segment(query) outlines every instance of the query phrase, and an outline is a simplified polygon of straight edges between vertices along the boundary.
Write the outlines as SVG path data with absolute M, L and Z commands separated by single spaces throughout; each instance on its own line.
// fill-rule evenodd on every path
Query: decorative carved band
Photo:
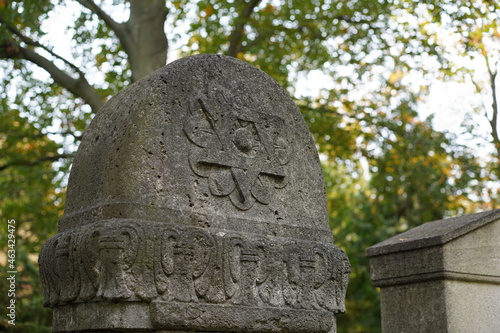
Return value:
M 95 301 L 172 302 L 191 304 L 229 304 L 252 307 L 259 306 L 284 309 L 320 310 L 337 313 L 344 311 L 344 300 L 350 269 L 350 265 L 344 252 L 334 245 L 274 237 L 264 237 L 252 234 L 216 232 L 193 227 L 167 226 L 163 223 L 125 220 L 114 220 L 107 222 L 97 223 L 58 234 L 50 239 L 43 247 L 39 258 L 41 276 L 44 289 L 44 304 L 51 307 Z

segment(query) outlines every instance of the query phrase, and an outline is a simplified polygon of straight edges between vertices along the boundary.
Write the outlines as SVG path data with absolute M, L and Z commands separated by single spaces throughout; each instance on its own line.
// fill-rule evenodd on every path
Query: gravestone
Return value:
M 242 61 L 219 55 L 198 55 L 176 61 L 120 92 L 100 110 L 86 132 L 76 155 L 69 180 L 65 212 L 58 224 L 58 233 L 46 242 L 40 254 L 40 272 L 44 289 L 44 304 L 54 309 L 53 332 L 155 331 L 168 332 L 335 332 L 335 315 L 344 311 L 344 300 L 350 268 L 346 255 L 332 243 L 332 234 L 329 228 L 323 177 L 314 142 L 300 113 L 287 93 L 265 73 Z
M 370 257 L 371 269 L 371 278 L 375 286 L 380 287 L 381 301 L 382 333 L 425 333 L 429 332 L 452 333 L 485 333 L 500 332 L 500 209 L 476 214 L 426 223 L 367 249 L 366 253 Z

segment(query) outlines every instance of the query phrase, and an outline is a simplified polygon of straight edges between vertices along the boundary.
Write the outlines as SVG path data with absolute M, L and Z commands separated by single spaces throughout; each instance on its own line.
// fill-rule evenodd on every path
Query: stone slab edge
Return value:
M 139 329 L 143 331 L 181 330 L 185 329 L 215 332 L 241 332 L 256 333 L 279 332 L 295 332 L 322 333 L 327 332 L 335 321 L 333 314 L 326 311 L 317 311 L 297 309 L 283 309 L 207 304 L 194 305 L 176 302 L 160 302 L 149 303 L 137 302 L 118 303 L 97 302 L 63 306 L 54 309 L 53 332 L 73 332 L 83 330 L 88 331 L 99 330 L 127 332 L 134 332 Z
M 140 302 L 129 302 L 125 304 L 98 302 L 84 303 L 62 306 L 54 309 L 53 316 L 53 332 L 71 332 L 83 330 L 106 330 L 111 331 L 114 329 L 121 329 L 126 328 L 130 330 L 145 329 L 153 329 L 150 316 L 149 304 Z
M 366 249 L 366 256 L 371 257 L 380 256 L 402 251 L 407 251 L 434 246 L 441 245 L 494 221 L 500 218 L 500 209 L 480 213 L 445 219 L 426 223 L 420 226 L 390 238 L 382 242 L 372 246 Z
M 318 311 L 295 309 L 286 309 L 266 308 L 205 304 L 201 304 L 197 306 L 175 302 L 151 302 L 151 314 L 154 327 L 158 329 L 180 329 L 230 332 L 251 332 L 255 333 L 278 332 L 303 332 L 314 333 L 327 332 L 332 325 L 334 318 L 332 313 L 325 311 Z
M 439 280 L 450 280 L 466 282 L 483 283 L 489 284 L 500 285 L 500 277 L 494 276 L 482 275 L 448 271 L 444 271 L 440 272 L 434 272 L 415 275 L 397 277 L 393 277 L 386 279 L 373 280 L 372 282 L 374 286 L 379 287 L 384 287 L 400 285 L 404 285 L 412 283 L 416 283 L 432 281 Z

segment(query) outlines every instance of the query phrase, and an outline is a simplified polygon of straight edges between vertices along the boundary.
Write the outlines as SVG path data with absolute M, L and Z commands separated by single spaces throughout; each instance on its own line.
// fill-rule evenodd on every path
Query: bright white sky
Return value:
M 444 83 L 436 79 L 431 85 L 431 92 L 426 102 L 422 104 L 419 111 L 423 119 L 434 113 L 434 125 L 436 130 L 446 130 L 455 133 L 460 133 L 460 125 L 467 114 L 474 114 L 470 111 L 481 102 L 480 97 L 474 93 L 475 89 L 472 83 L 448 82 Z M 49 19 L 44 24 L 42 28 L 48 32 L 46 37 L 47 43 L 54 46 L 54 51 L 64 57 L 72 60 L 70 36 L 66 28 L 72 24 L 81 7 L 75 2 L 68 2 L 68 7 L 58 6 Z M 329 78 L 319 70 L 310 72 L 307 76 L 300 77 L 296 89 L 296 95 L 301 96 L 317 96 L 321 89 L 330 88 L 334 85 Z M 479 125 L 475 129 L 487 138 L 487 134 L 490 130 L 489 125 L 484 115 L 475 114 L 474 119 Z M 178 50 L 184 41 L 179 41 L 180 45 L 170 44 L 168 62 L 175 60 L 178 56 L 174 50 Z M 479 72 L 485 72 L 481 75 L 486 75 L 484 64 L 478 61 L 476 65 Z M 113 16 L 125 16 L 127 11 L 122 8 L 116 11 Z M 473 147 L 478 145 L 484 149 L 488 145 L 484 142 L 473 142 Z M 48 74 L 40 69 L 40 78 L 48 78 Z M 491 105 L 491 101 L 483 101 L 487 106 Z M 464 141 L 470 144 L 469 139 L 464 137 Z

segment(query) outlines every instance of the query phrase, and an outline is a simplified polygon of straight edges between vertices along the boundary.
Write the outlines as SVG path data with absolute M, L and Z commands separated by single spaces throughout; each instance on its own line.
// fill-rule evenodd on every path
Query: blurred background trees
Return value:
M 73 0 L 0 0 L 0 185 L 0 214 L 3 220 L 16 219 L 18 243 L 18 321 L 11 331 L 50 332 L 51 311 L 42 308 L 36 260 L 41 244 L 56 231 L 56 223 L 63 213 L 65 186 L 72 159 L 85 128 L 102 104 L 124 87 L 176 58 L 198 53 L 221 53 L 242 59 L 262 69 L 290 92 L 307 121 L 317 143 L 325 174 L 331 225 L 336 243 L 348 253 L 353 269 L 347 299 L 347 313 L 339 318 L 339 332 L 380 332 L 378 293 L 370 284 L 368 259 L 363 255 L 366 248 L 395 234 L 429 221 L 497 207 L 500 141 L 498 131 L 498 71 L 500 56 L 500 6 L 497 1 L 479 0 L 360 0 L 348 1 L 326 0 Z M 476 93 L 425 113 L 437 81 L 458 82 L 474 87 Z M 461 120 L 461 126 L 448 131 L 444 111 Z M 7 296 L 2 283 L 0 293 L 2 304 Z M 4 318 L 0 318 L 0 331 L 8 326 Z M 1 232 L 1 247 L 6 246 L 5 232 Z M 59 33 L 65 40 L 54 37 L 54 23 Z

